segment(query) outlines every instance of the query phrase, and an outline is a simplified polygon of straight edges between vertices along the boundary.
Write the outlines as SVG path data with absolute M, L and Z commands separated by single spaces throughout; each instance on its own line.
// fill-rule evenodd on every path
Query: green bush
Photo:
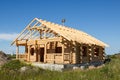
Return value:
M 16 71 L 20 69 L 21 67 L 26 66 L 26 64 L 21 62 L 18 60 L 12 60 L 8 62 L 1 67 L 2 70 L 12 71 Z

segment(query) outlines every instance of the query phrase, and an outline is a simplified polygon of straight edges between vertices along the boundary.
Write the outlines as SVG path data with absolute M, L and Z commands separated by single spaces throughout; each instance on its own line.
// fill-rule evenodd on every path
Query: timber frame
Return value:
M 92 62 L 103 61 L 104 59 L 105 51 L 105 47 L 108 47 L 108 45 L 101 41 L 97 39 L 82 31 L 77 30 L 75 29 L 60 25 L 50 22 L 36 18 L 35 17 L 27 26 L 18 36 L 11 44 L 11 45 L 15 44 L 17 46 L 16 49 L 16 59 L 21 59 L 30 62 L 37 62 L 46 63 L 63 64 L 75 64 Z M 23 54 L 19 53 L 19 46 L 24 46 L 25 50 L 25 51 Z

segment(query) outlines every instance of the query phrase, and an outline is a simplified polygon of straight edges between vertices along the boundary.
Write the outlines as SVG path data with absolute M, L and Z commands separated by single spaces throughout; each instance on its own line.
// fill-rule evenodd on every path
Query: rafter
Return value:
M 36 18 L 32 20 L 28 25 L 18 36 L 12 43 L 13 44 L 14 44 L 16 40 L 29 39 L 30 39 L 30 38 L 29 34 L 30 35 L 32 36 L 32 40 L 33 39 L 39 38 L 37 39 L 44 38 L 48 38 L 57 36 L 61 36 L 69 41 L 73 41 L 74 43 L 74 41 L 80 43 L 89 44 L 93 44 L 105 47 L 106 45 L 108 48 L 108 45 L 101 41 L 82 31 L 81 31 L 71 28 L 57 24 L 43 20 Z

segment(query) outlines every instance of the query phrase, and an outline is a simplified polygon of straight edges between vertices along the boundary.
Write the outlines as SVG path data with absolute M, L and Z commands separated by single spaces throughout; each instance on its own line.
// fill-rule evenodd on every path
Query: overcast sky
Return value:
M 65 26 L 69 26 L 76 29 L 81 30 L 108 44 L 110 47 L 105 49 L 107 54 L 111 54 L 116 53 L 120 51 L 120 7 L 120 1 L 118 0 L 0 0 L 0 50 L 1 50 L 7 53 L 15 53 L 15 47 L 10 45 L 10 44 L 15 37 L 23 30 L 30 21 L 36 17 L 39 18 L 56 23 L 61 24 L 61 19 L 65 18 L 66 20 Z

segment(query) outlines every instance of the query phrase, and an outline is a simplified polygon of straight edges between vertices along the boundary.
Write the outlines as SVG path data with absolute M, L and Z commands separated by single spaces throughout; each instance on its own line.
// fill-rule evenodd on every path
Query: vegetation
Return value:
M 20 67 L 26 66 L 30 66 L 31 65 L 27 65 L 17 60 L 14 60 L 9 62 L 3 66 L 2 67 L 0 71 L 0 79 L 3 80 L 119 80 L 120 78 L 120 57 L 118 56 L 109 56 L 113 58 L 112 59 L 110 63 L 105 64 L 105 66 L 101 68 L 97 69 L 85 70 L 81 70 L 77 69 L 79 70 L 65 71 L 61 72 L 53 71 L 45 70 L 36 68 L 31 66 L 31 69 L 27 70 L 24 72 L 20 72 Z
M 26 66 L 26 64 L 21 62 L 18 60 L 12 60 L 2 66 L 1 69 L 4 71 L 9 71 L 7 72 L 12 71 L 16 71 L 20 69 L 21 67 Z

